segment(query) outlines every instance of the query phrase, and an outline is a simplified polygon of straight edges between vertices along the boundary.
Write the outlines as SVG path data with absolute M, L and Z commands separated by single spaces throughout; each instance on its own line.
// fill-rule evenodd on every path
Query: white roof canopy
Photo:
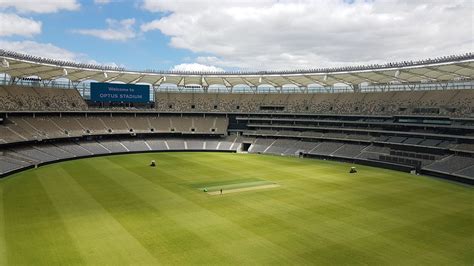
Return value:
M 117 68 L 67 62 L 36 57 L 0 50 L 0 73 L 5 73 L 11 76 L 20 78 L 24 77 L 37 76 L 44 80 L 66 78 L 74 82 L 78 82 L 86 80 L 94 80 L 100 82 L 109 82 L 118 81 L 126 83 L 148 83 L 155 86 L 165 83 L 181 86 L 196 84 L 205 87 L 212 85 L 222 85 L 228 87 L 244 84 L 253 87 L 266 84 L 276 87 L 281 87 L 285 85 L 293 85 L 304 88 L 310 84 L 318 84 L 324 86 L 332 86 L 340 83 L 355 86 L 363 83 L 376 84 L 407 83 L 444 82 L 474 79 L 474 54 L 470 53 L 462 56 L 455 56 L 411 62 L 392 63 L 381 65 L 318 69 L 295 71 L 236 72 L 223 72 L 219 73 L 213 72 L 135 71 Z

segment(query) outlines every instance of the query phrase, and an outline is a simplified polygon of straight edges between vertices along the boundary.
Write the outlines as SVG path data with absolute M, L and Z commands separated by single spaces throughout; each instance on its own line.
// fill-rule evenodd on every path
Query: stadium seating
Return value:
M 28 164 L 26 165 L 24 165 L 17 163 L 11 161 L 15 159 L 13 159 L 5 156 L 0 156 L 0 174 L 2 174 L 10 172 L 21 169 L 22 168 L 28 166 Z
M 148 144 L 144 140 L 140 139 L 121 139 L 120 142 L 127 150 L 128 151 L 133 152 L 150 151 L 151 149 Z
M 310 153 L 308 154 L 325 155 L 330 155 L 335 152 L 343 146 L 345 144 L 338 142 L 321 142 L 320 144 L 308 152 Z
M 63 141 L 52 144 L 47 143 L 27 144 L 7 148 L 2 150 L 0 157 L 0 175 L 6 174 L 23 168 L 30 167 L 35 165 L 68 159 L 116 153 L 138 152 L 151 151 L 193 150 L 214 151 L 236 151 L 240 144 L 238 139 L 234 136 L 214 139 L 204 139 L 196 138 L 184 140 L 180 139 L 146 138 L 148 139 L 134 138 L 130 138 L 120 139 L 116 138 L 90 141 Z M 215 143 L 208 146 L 203 143 Z
M 19 110 L 30 111 L 78 111 L 87 110 L 87 105 L 77 90 L 73 89 L 63 89 L 41 88 L 37 88 L 21 86 L 0 86 L 0 111 L 21 111 Z
M 457 171 L 454 173 L 457 175 L 471 179 L 474 179 L 474 165 L 472 165 Z
M 317 142 L 301 141 L 301 140 L 288 147 L 287 148 L 284 152 L 285 155 L 296 156 L 297 156 L 301 153 L 307 153 L 311 150 L 315 148 L 319 143 Z
M 249 152 L 254 153 L 262 153 L 266 151 L 276 140 L 277 139 L 257 139 L 254 144 L 250 147 Z
M 426 165 L 426 169 L 436 171 L 448 173 L 450 174 L 455 172 L 462 171 L 474 165 L 474 157 L 461 156 L 455 155 L 453 155 L 446 158 L 437 161 L 427 166 Z M 466 173 L 470 173 L 470 170 L 467 170 Z
M 90 153 L 93 154 L 104 154 L 113 153 L 104 146 L 98 142 L 96 141 L 82 141 L 78 143 L 79 145 Z
M 155 93 L 155 106 L 158 111 L 167 112 L 173 111 L 182 112 L 196 111 L 209 112 L 267 112 L 261 107 L 282 107 L 281 112 L 310 113 L 356 114 L 418 114 L 464 116 L 473 114 L 474 94 L 471 90 L 445 90 L 443 91 L 407 91 L 363 93 L 324 93 L 307 95 L 307 94 L 252 94 L 182 93 Z M 80 111 L 87 110 L 87 105 L 76 89 L 69 89 L 36 88 L 22 86 L 0 86 L 0 111 Z M 277 112 L 281 109 L 271 109 L 268 112 Z
M 470 90 L 445 90 L 441 91 L 402 91 L 386 92 L 352 93 L 286 94 L 256 94 L 252 95 L 246 94 L 190 93 L 155 93 L 156 110 L 167 112 L 172 111 L 185 112 L 193 111 L 214 112 L 277 112 L 343 114 L 362 114 L 373 115 L 377 114 L 392 115 L 424 114 L 433 115 L 465 116 L 472 114 L 474 106 L 474 92 Z M 267 110 L 263 107 L 281 107 Z
M 343 146 L 331 154 L 331 155 L 339 157 L 353 158 L 359 155 L 367 146 L 368 145 L 358 144 L 344 144 Z
M 144 139 L 148 145 L 151 149 L 152 150 L 169 150 L 169 147 L 165 139 L 148 138 L 148 137 Z
M 419 163 L 422 170 L 470 178 L 473 173 L 474 135 L 471 130 L 474 126 L 472 121 L 474 98 L 473 90 L 413 91 L 366 92 L 362 93 L 259 93 L 255 94 L 191 93 L 155 93 L 155 109 L 142 110 L 118 109 L 90 109 L 77 90 L 18 86 L 0 86 L 0 112 L 2 120 L 0 124 L 0 174 L 39 164 L 67 159 L 116 153 L 160 151 L 206 150 L 215 151 L 238 151 L 244 142 L 251 144 L 247 152 L 279 155 L 298 156 L 303 155 L 341 159 L 379 162 L 383 161 L 409 165 L 415 161 Z
M 188 139 L 184 142 L 186 142 L 186 148 L 190 150 L 203 150 L 204 148 L 204 142 L 206 141 L 194 139 Z
M 228 118 L 215 116 L 197 117 L 181 117 L 177 116 L 161 117 L 155 117 L 146 115 L 134 117 L 121 115 L 116 115 L 112 117 L 101 115 L 90 115 L 86 116 L 82 115 L 52 116 L 35 116 L 17 115 L 8 118 L 4 124 L 0 126 L 0 143 L 12 143 L 30 140 L 78 137 L 89 135 L 129 134 L 134 133 L 169 132 L 179 133 L 183 132 L 192 133 L 215 134 L 227 134 Z M 178 125 L 172 129 L 171 125 Z

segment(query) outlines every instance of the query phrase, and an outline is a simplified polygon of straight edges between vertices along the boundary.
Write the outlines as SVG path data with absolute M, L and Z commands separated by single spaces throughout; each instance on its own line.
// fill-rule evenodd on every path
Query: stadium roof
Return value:
M 163 84 L 174 84 L 179 86 L 198 85 L 205 87 L 212 85 L 223 85 L 227 87 L 232 87 L 238 85 L 247 85 L 254 87 L 265 84 L 271 85 L 275 87 L 281 87 L 285 85 L 293 85 L 304 87 L 314 83 L 323 86 L 332 86 L 336 84 L 358 85 L 363 83 L 376 84 L 392 84 L 438 82 L 448 82 L 462 80 L 474 80 L 474 53 L 457 56 L 452 56 L 416 61 L 409 61 L 376 65 L 287 71 L 233 72 L 189 72 L 167 71 L 136 71 L 120 68 L 62 61 L 31 56 L 10 51 L 0 50 L 0 73 L 5 73 L 13 77 L 21 78 L 35 76 L 39 77 L 44 80 L 48 80 L 60 78 L 66 78 L 74 82 L 79 82 L 87 80 L 102 82 L 146 83 L 156 86 Z

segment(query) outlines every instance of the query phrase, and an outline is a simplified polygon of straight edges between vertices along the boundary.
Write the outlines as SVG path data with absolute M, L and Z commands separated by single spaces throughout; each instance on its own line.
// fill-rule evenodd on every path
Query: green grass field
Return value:
M 349 164 L 335 162 L 260 155 L 209 153 L 149 153 L 92 158 L 54 164 L 16 174 L 0 181 L 0 265 L 56 265 L 83 264 L 106 265 L 139 264 L 311 264 L 353 265 L 358 264 L 381 265 L 474 265 L 474 196 L 472 187 L 432 178 L 361 166 L 357 166 L 359 174 L 348 174 Z M 220 195 L 209 195 L 200 188 L 236 185 L 253 182 L 278 183 L 280 187 Z M 157 168 L 147 167 L 152 158 L 157 161 Z

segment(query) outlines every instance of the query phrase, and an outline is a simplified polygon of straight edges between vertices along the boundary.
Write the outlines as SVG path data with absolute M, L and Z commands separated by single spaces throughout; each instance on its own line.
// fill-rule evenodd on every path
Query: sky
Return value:
M 275 0 L 93 0 L 0 0 L 0 48 L 44 57 L 79 62 L 118 66 L 133 70 L 153 70 L 218 71 L 243 70 L 257 71 L 264 70 L 290 70 L 380 63 L 431 58 L 474 51 L 474 0 L 301 0 L 297 1 Z

